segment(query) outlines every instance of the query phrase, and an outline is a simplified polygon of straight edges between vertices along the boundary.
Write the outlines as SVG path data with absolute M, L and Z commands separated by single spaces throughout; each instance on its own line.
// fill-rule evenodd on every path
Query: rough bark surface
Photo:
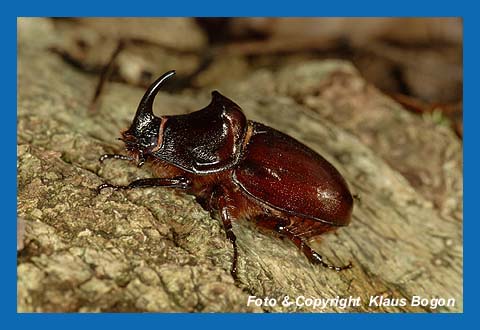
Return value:
M 351 260 L 355 268 L 339 273 L 310 265 L 291 243 L 260 233 L 241 220 L 233 224 L 239 247 L 239 283 L 234 282 L 229 272 L 233 252 L 220 222 L 202 209 L 192 196 L 169 189 L 148 189 L 123 192 L 106 191 L 98 196 L 93 189 L 104 181 L 126 183 L 138 177 L 150 177 L 148 168 L 139 169 L 127 162 L 98 162 L 99 154 L 122 151 L 122 145 L 116 139 L 121 129 L 128 127 L 144 90 L 121 84 L 112 84 L 98 113 L 88 112 L 89 101 L 97 78 L 74 69 L 48 50 L 55 38 L 51 25 L 46 20 L 20 19 L 18 47 L 18 260 L 18 311 L 37 311 L 260 312 L 265 311 L 438 312 L 463 311 L 462 171 L 462 146 L 451 131 L 424 118 L 415 117 L 365 83 L 350 64 L 336 61 L 312 62 L 286 67 L 277 72 L 257 71 L 242 81 L 220 84 L 218 89 L 241 105 L 248 117 L 286 132 L 325 156 L 344 174 L 354 194 L 358 195 L 351 225 L 324 236 L 313 246 L 332 263 L 341 264 Z M 302 296 L 320 298 L 361 297 L 361 306 L 344 309 L 334 306 L 321 310 L 305 306 L 247 307 L 248 295 L 277 298 Z M 209 90 L 179 94 L 159 93 L 155 105 L 158 113 L 186 113 L 208 104 Z M 376 295 L 410 300 L 412 296 L 456 298 L 456 306 L 431 310 L 425 307 L 369 307 L 369 298 Z M 418 185 L 412 184 L 411 175 L 419 178 Z

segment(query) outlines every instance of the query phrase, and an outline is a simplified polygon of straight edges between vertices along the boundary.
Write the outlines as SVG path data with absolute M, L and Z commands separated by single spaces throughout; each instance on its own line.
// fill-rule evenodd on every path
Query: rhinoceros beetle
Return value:
M 107 154 L 100 157 L 101 162 L 109 158 L 134 161 L 140 166 L 149 161 L 157 177 L 136 180 L 125 186 L 121 186 L 104 183 L 97 188 L 99 193 L 104 188 L 127 189 L 146 187 L 167 187 L 183 189 L 194 195 L 204 208 L 210 211 L 219 211 L 227 237 L 233 246 L 233 260 L 231 272 L 236 279 L 238 254 L 235 235 L 232 229 L 232 221 L 243 217 L 252 221 L 258 226 L 290 239 L 304 254 L 310 262 L 338 271 L 351 268 L 351 264 L 339 267 L 328 264 L 306 243 L 309 238 L 349 224 L 353 207 L 353 198 L 343 177 L 327 160 L 297 140 L 270 127 L 247 119 L 238 105 L 217 91 L 213 91 L 211 103 L 203 109 L 184 115 L 156 117 L 153 112 L 154 99 L 164 81 L 174 75 L 176 71 L 169 71 L 156 80 L 148 89 L 141 100 L 130 128 L 121 134 L 129 155 Z

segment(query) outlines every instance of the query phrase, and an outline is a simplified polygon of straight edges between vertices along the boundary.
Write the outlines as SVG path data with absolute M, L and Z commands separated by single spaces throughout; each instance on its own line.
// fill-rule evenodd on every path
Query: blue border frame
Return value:
M 468 230 L 464 231 L 464 259 L 468 260 L 476 247 L 472 241 L 478 225 L 475 219 L 474 206 L 476 202 L 473 195 L 479 183 L 475 165 L 475 140 L 478 134 L 474 126 L 480 115 L 475 109 L 474 79 L 478 76 L 478 65 L 475 66 L 479 25 L 473 6 L 457 1 L 415 1 L 407 0 L 397 3 L 388 3 L 384 1 L 334 1 L 310 3 L 304 0 L 297 0 L 286 5 L 271 0 L 262 2 L 245 0 L 229 3 L 225 1 L 170 2 L 150 1 L 151 7 L 130 2 L 124 5 L 111 1 L 102 2 L 86 0 L 81 2 L 51 1 L 18 1 L 3 13 L 5 17 L 1 20 L 4 49 L 2 67 L 6 72 L 2 88 L 4 112 L 8 125 L 3 126 L 6 142 L 3 146 L 8 161 L 0 162 L 3 172 L 2 206 L 5 229 L 0 249 L 5 266 L 1 276 L 4 298 L 0 300 L 3 323 L 9 322 L 15 328 L 32 327 L 66 328 L 105 327 L 116 329 L 138 327 L 162 328 L 189 325 L 195 328 L 213 326 L 223 322 L 228 329 L 245 329 L 252 321 L 257 328 L 268 327 L 294 328 L 312 326 L 318 327 L 359 326 L 359 321 L 364 322 L 366 327 L 382 326 L 389 328 L 418 326 L 432 328 L 449 328 L 466 325 L 470 318 L 473 322 L 479 285 L 473 279 L 474 274 L 473 265 L 464 262 L 464 313 L 440 315 L 398 314 L 393 315 L 353 314 L 344 315 L 294 314 L 257 315 L 245 314 L 197 314 L 193 315 L 179 314 L 102 314 L 98 315 L 58 314 L 16 314 L 16 253 L 12 252 L 17 239 L 14 233 L 16 226 L 16 139 L 16 85 L 10 81 L 16 81 L 16 16 L 23 16 L 461 16 L 464 20 L 464 171 L 464 218 Z

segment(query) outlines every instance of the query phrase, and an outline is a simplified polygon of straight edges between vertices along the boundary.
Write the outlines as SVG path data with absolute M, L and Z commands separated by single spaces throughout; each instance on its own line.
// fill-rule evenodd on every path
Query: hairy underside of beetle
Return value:
M 243 220 L 248 220 L 268 232 L 272 232 L 279 233 L 279 227 L 287 228 L 294 235 L 304 239 L 308 239 L 326 232 L 336 229 L 336 227 L 322 222 L 316 219 L 313 219 L 277 209 L 251 196 L 232 180 L 234 169 L 205 175 L 192 174 L 165 162 L 157 158 L 152 158 L 151 161 L 147 161 L 156 177 L 164 178 L 179 177 L 179 176 L 188 178 L 191 182 L 191 187 L 185 191 L 188 193 L 194 195 L 203 208 L 213 213 L 222 209 L 218 202 L 220 196 L 224 196 L 228 201 L 230 216 L 232 221 Z

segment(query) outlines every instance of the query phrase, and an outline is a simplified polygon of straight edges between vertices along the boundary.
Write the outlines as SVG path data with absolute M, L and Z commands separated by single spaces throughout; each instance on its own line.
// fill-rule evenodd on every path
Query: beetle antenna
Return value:
M 160 88 L 163 84 L 165 80 L 166 80 L 175 74 L 175 70 L 172 70 L 165 73 L 161 76 L 153 83 L 150 86 L 145 93 L 139 104 L 135 117 L 135 119 L 139 119 L 143 121 L 145 117 L 149 117 L 153 116 L 153 103 L 156 96 Z

